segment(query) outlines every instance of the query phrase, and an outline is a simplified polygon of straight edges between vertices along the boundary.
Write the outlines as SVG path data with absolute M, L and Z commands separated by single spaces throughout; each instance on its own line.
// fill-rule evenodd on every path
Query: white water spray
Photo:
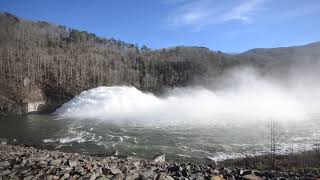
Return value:
M 240 73 L 232 73 L 231 80 L 225 80 L 232 84 L 217 90 L 212 90 L 199 87 L 179 88 L 171 90 L 166 96 L 161 98 L 149 93 L 142 92 L 133 87 L 122 86 L 106 87 L 99 87 L 83 92 L 56 110 L 55 114 L 67 118 L 92 119 L 121 122 L 125 121 L 134 122 L 138 122 L 146 124 L 157 124 L 176 125 L 180 124 L 205 125 L 213 125 L 227 120 L 233 123 L 242 123 L 268 121 L 271 119 L 279 121 L 294 121 L 306 119 L 306 113 L 305 106 L 298 100 L 296 96 L 286 89 L 282 87 L 270 82 L 251 71 L 243 71 Z

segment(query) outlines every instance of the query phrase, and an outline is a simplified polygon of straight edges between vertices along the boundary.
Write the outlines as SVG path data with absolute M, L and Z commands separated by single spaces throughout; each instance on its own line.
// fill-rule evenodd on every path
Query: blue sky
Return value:
M 274 47 L 300 45 L 316 41 L 320 41 L 320 0 L 156 0 L 59 0 L 0 0 L 0 11 L 6 11 L 27 19 L 48 21 L 57 24 L 88 31 L 107 38 L 111 37 L 132 43 L 138 43 L 140 46 L 144 44 L 152 48 L 159 48 L 170 47 L 179 45 L 196 46 L 204 46 L 214 50 L 218 50 L 231 53 L 236 52 L 240 52 L 257 47 Z

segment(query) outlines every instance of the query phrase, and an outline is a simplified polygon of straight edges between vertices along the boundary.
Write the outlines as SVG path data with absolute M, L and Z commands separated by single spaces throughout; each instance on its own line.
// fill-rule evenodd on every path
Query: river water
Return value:
M 237 124 L 232 121 L 221 121 L 222 123 L 217 123 L 213 126 L 197 126 L 179 125 L 157 126 L 147 126 L 142 123 L 136 123 L 126 122 L 118 123 L 114 121 L 103 121 L 96 119 L 82 119 L 62 118 L 56 115 L 45 115 L 31 114 L 22 116 L 10 116 L 0 119 L 0 138 L 4 141 L 11 143 L 35 146 L 48 149 L 54 149 L 69 152 L 78 152 L 92 154 L 110 155 L 118 151 L 119 155 L 126 156 L 135 156 L 149 159 L 157 153 L 165 153 L 169 161 L 193 161 L 203 162 L 212 160 L 217 161 L 229 158 L 243 157 L 247 155 L 256 155 L 268 153 L 270 132 L 270 127 L 268 122 L 260 123 Z M 292 123 L 279 123 L 277 128 L 281 135 L 279 139 L 278 153 L 288 153 L 302 151 L 312 149 L 316 143 L 319 143 L 320 137 L 320 116 L 311 116 L 308 120 Z

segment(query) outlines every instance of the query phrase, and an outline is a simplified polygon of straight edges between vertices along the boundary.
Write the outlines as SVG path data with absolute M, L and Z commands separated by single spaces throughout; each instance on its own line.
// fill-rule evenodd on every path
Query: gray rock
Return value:
M 52 175 L 47 175 L 46 178 L 48 180 L 53 180 L 54 178 L 54 176 Z
M 13 167 L 13 169 L 19 169 L 21 166 L 18 164 L 14 164 Z
M 128 175 L 124 178 L 126 179 L 124 180 L 135 180 L 139 178 L 139 174 L 138 173 L 134 173 L 136 174 Z
M 35 165 L 35 163 L 33 159 L 28 159 L 27 162 L 27 164 L 32 165 L 30 166 Z
M 278 177 L 277 180 L 287 180 L 287 178 L 282 177 Z
M 25 159 L 23 159 L 21 163 L 21 165 L 23 168 L 26 164 L 27 163 Z
M 122 171 L 116 168 L 111 168 L 110 170 L 111 174 L 115 175 L 118 174 L 122 173 Z
M 78 165 L 77 164 L 75 161 L 69 161 L 69 163 L 68 163 L 70 167 L 74 167 Z
M 116 152 L 115 151 L 114 156 L 119 156 L 119 151 L 117 149 Z
M 184 170 L 181 171 L 182 175 L 185 177 L 189 177 L 189 172 L 184 169 Z
M 93 172 L 90 177 L 90 180 L 95 180 L 96 178 L 96 174 L 97 173 Z
M 8 176 L 12 177 L 16 177 L 15 176 L 17 173 L 18 172 L 13 172 Z
M 111 162 L 110 158 L 104 158 L 103 160 L 102 158 L 102 163 L 105 163 L 103 164 Z
M 24 175 L 28 173 L 30 171 L 26 170 L 24 170 L 20 173 Z
M 2 140 L 1 145 L 7 145 L 7 142 L 3 141 Z
M 52 160 L 51 163 L 52 166 L 57 166 L 61 165 L 62 160 L 60 159 L 55 159 L 57 160 Z
M 201 171 L 201 168 L 197 165 L 194 166 L 194 171 L 199 172 Z
M 111 155 L 110 160 L 116 160 L 118 158 L 114 156 L 112 156 Z
M 28 176 L 22 179 L 25 180 L 30 180 L 34 177 L 31 175 Z
M 2 176 L 8 175 L 12 172 L 10 170 L 6 170 L 2 172 L 1 171 L 0 176 Z
M 261 176 L 259 177 L 263 176 L 263 173 L 259 171 L 255 170 L 253 170 L 252 173 L 257 176 Z
M 60 180 L 64 180 L 69 178 L 70 176 L 70 174 L 69 173 L 65 173 L 60 179 Z
M 76 169 L 78 170 L 76 170 L 78 174 L 82 175 L 81 176 L 85 175 L 85 171 L 84 168 L 80 167 L 78 168 Z
M 253 173 L 249 170 L 241 169 L 240 171 L 240 175 L 244 176 L 247 175 L 251 174 Z
M 164 173 L 159 173 L 161 174 L 157 174 L 154 179 L 155 180 L 174 180 L 171 176 L 167 175 Z
M 204 176 L 200 173 L 198 173 L 193 176 L 196 176 L 192 179 L 200 180 L 204 180 Z
M 0 162 L 0 167 L 4 167 L 5 168 L 9 166 L 10 166 L 10 162 L 6 161 L 2 161 L 4 162 Z
M 235 179 L 233 175 L 231 173 L 228 173 L 224 174 L 224 177 L 229 180 L 234 180 Z
M 46 174 L 48 175 L 52 173 L 53 169 L 53 167 L 48 167 L 50 168 L 46 169 L 45 175 Z
M 46 170 L 42 169 L 36 173 L 38 174 L 36 176 L 34 173 L 35 177 L 33 178 L 37 179 L 43 179 L 44 174 L 45 176 L 45 171 Z M 41 177 L 42 177 L 43 178 L 41 178 Z
M 111 179 L 116 180 L 122 180 L 126 177 L 121 173 L 116 175 Z
M 188 165 L 184 168 L 188 171 L 191 170 L 191 169 L 190 165 Z
M 56 174 L 55 175 L 60 177 L 61 176 L 65 174 L 65 172 L 61 170 L 56 171 Z
M 102 176 L 102 177 L 97 178 L 97 180 L 110 180 L 106 177 Z
M 155 176 L 155 172 L 151 169 L 147 169 L 149 170 L 146 170 L 141 173 L 142 179 L 146 179 L 153 178 Z
M 133 165 L 138 167 L 141 163 L 139 160 L 134 160 L 132 164 L 133 164 Z
M 117 168 L 118 167 L 118 163 L 116 162 L 111 162 L 110 164 L 109 162 L 109 166 L 112 168 Z
M 248 174 L 244 176 L 243 175 L 243 179 L 250 180 L 264 180 L 260 177 L 252 174 Z
M 47 162 L 45 161 L 40 161 L 40 165 L 42 166 L 46 166 L 47 164 Z
M 213 170 L 213 174 L 217 174 L 215 175 L 219 174 L 219 170 L 215 169 Z
M 159 154 L 161 155 L 157 155 L 153 158 L 153 162 L 158 163 L 164 163 L 165 161 L 165 154 Z

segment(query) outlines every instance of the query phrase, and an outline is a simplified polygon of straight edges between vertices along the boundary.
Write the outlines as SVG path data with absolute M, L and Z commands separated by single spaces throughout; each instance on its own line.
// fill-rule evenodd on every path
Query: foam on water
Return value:
M 57 142 L 61 144 L 66 144 L 75 142 L 79 143 L 88 142 L 97 142 L 101 140 L 101 136 L 96 137 L 96 136 L 94 133 L 80 130 L 78 129 L 82 127 L 74 127 L 72 124 L 69 128 L 68 126 L 68 130 L 66 134 L 64 134 L 64 137 L 53 138 L 47 139 L 43 139 L 42 142 L 47 143 L 53 143 Z

